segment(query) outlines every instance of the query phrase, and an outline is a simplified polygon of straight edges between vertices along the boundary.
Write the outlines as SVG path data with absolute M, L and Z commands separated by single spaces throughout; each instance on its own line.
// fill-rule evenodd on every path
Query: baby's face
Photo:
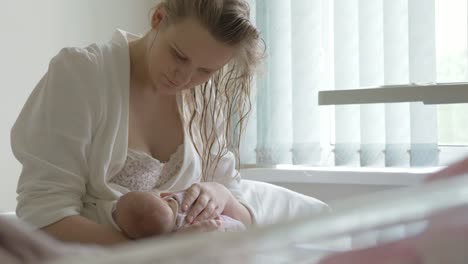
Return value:
M 170 230 L 171 232 L 175 225 L 178 207 L 177 203 L 174 199 L 170 198 L 160 198 L 158 197 L 159 202 L 161 203 L 160 212 L 158 212 L 159 215 L 164 217 L 167 221 L 167 225 L 169 232 Z
M 178 206 L 177 202 L 173 199 L 171 198 L 167 198 L 169 199 L 163 199 L 163 200 L 167 205 L 170 208 L 171 214 L 175 220 L 175 218 L 178 210 Z

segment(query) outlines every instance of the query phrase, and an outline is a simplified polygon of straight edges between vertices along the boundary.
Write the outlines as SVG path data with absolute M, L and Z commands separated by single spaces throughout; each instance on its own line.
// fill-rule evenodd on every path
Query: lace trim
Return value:
M 163 163 L 144 152 L 131 149 L 128 149 L 127 156 L 123 169 L 111 179 L 111 182 L 127 188 L 131 191 L 150 191 L 163 185 L 169 181 L 172 177 L 178 173 L 182 165 L 184 157 L 183 144 L 181 144 L 173 154 L 169 158 L 168 162 Z

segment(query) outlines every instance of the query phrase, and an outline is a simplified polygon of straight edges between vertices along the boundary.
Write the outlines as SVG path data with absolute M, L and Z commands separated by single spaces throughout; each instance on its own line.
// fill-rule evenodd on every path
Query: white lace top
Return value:
M 128 149 L 127 156 L 123 169 L 118 174 L 112 178 L 111 182 L 115 183 L 132 191 L 150 191 L 164 184 L 179 171 L 183 163 L 184 151 L 183 144 L 181 144 L 166 163 L 163 163 L 144 152 Z

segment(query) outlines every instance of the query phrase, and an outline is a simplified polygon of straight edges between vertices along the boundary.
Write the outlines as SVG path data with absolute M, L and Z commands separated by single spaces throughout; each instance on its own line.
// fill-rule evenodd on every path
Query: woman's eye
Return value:
M 181 61 L 185 61 L 186 59 L 180 54 L 175 50 L 172 51 L 174 52 L 172 52 L 175 58 Z

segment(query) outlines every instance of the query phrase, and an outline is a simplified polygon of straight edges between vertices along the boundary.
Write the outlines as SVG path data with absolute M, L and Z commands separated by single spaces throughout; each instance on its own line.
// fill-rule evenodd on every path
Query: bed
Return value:
M 464 209 L 468 202 L 468 175 L 429 184 L 359 197 L 338 203 L 332 212 L 318 214 L 314 213 L 294 219 L 286 219 L 279 223 L 253 228 L 246 232 L 228 233 L 207 233 L 161 239 L 151 239 L 119 247 L 109 251 L 66 258 L 52 262 L 57 264 L 64 263 L 70 264 L 87 263 L 93 264 L 140 263 L 309 263 L 361 263 L 351 262 L 351 258 L 339 258 L 350 252 L 360 251 L 355 248 L 351 250 L 349 242 L 353 237 L 368 233 L 376 233 L 385 230 L 398 230 L 411 228 L 411 232 L 406 232 L 381 243 L 387 245 L 413 237 L 418 238 L 433 226 L 440 228 L 448 228 L 459 233 L 461 238 L 465 238 L 464 231 L 468 230 L 464 224 L 468 222 L 468 215 Z M 440 245 L 436 248 L 416 247 L 419 253 L 424 255 L 424 263 L 441 263 L 431 261 L 431 259 L 440 259 L 444 252 L 444 244 L 436 243 L 439 238 L 443 241 L 443 236 L 433 237 L 429 244 Z M 452 262 L 444 262 L 444 264 L 461 263 L 456 261 L 463 259 L 465 250 L 450 253 L 456 257 Z M 468 239 L 457 243 L 468 249 Z M 429 241 L 419 239 L 420 246 Z M 380 245 L 366 245 L 365 247 L 377 247 Z

